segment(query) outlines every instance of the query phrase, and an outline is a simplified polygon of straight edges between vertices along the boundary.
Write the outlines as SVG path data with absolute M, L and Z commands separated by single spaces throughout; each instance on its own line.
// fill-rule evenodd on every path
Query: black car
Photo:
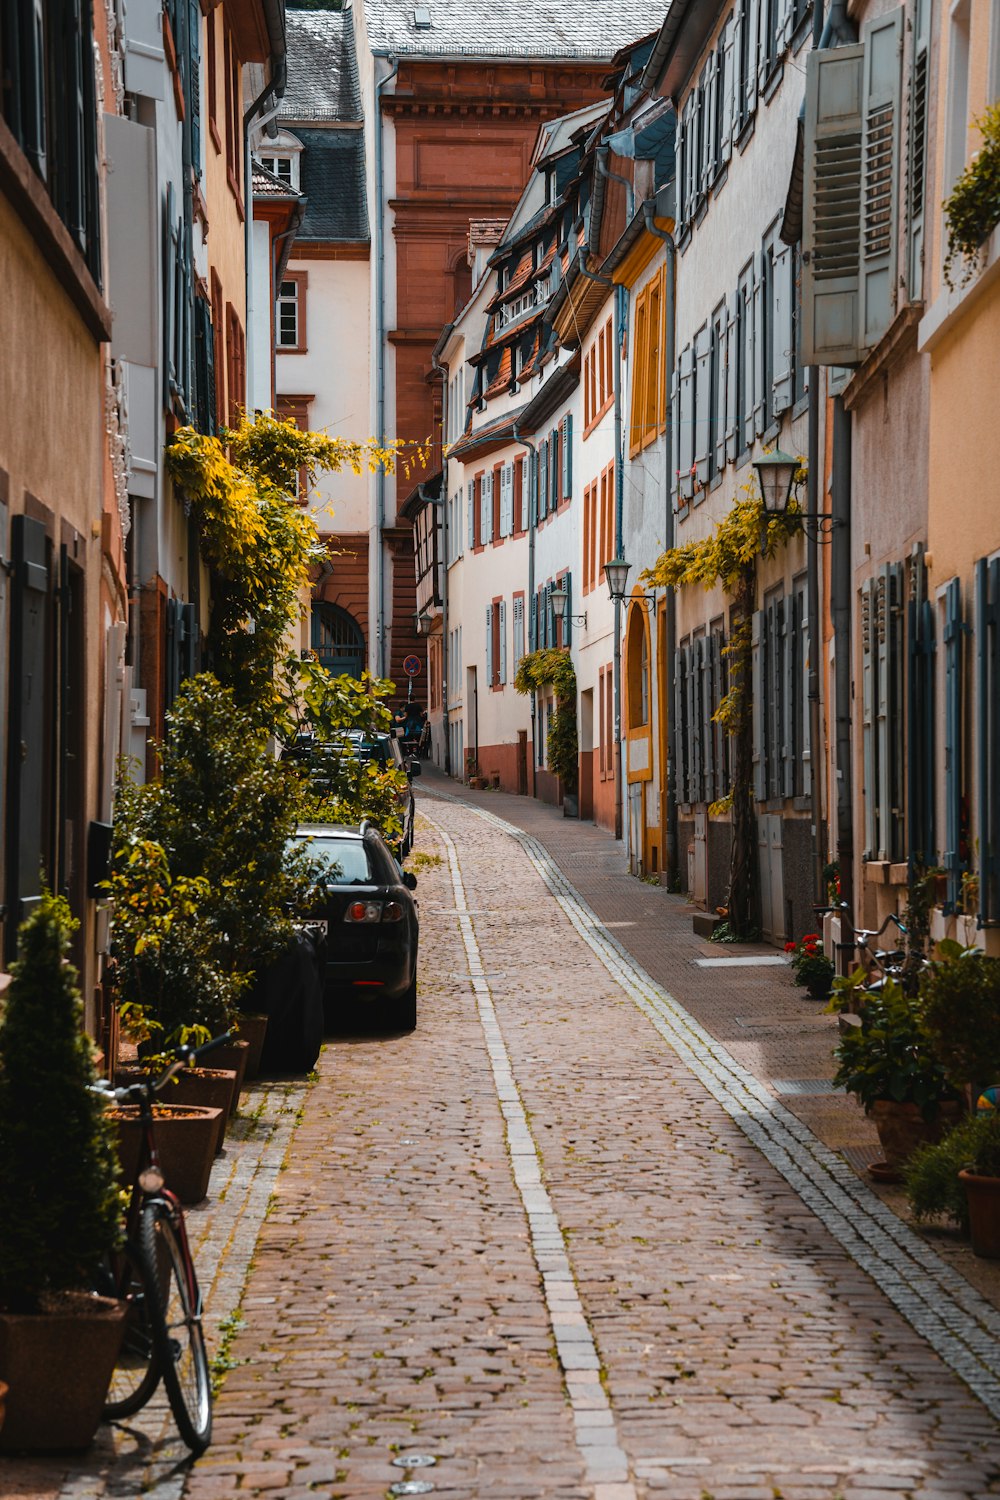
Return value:
M 359 828 L 320 824 L 299 826 L 295 842 L 307 844 L 310 853 L 326 865 L 326 877 L 310 917 L 310 926 L 325 927 L 324 1001 L 328 1022 L 345 1009 L 347 1000 L 378 1006 L 390 1022 L 406 1030 L 416 1026 L 416 984 L 419 926 L 413 874 L 402 871 L 374 825 L 363 821 Z

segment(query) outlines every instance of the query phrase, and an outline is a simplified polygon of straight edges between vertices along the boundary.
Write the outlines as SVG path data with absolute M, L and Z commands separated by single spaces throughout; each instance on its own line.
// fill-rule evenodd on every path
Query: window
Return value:
M 242 106 L 240 62 L 232 33 L 224 19 L 225 32 L 224 53 L 225 100 L 226 110 L 226 152 L 227 178 L 230 188 L 242 210 Z
M 306 302 L 307 272 L 293 272 L 286 275 L 279 288 L 276 311 L 276 349 L 283 353 L 307 353 L 306 336 Z
M 513 667 L 515 675 L 519 665 L 525 653 L 525 597 L 523 593 L 518 593 L 513 596 Z
M 870 860 L 897 860 L 903 857 L 903 751 L 905 745 L 903 623 L 903 565 L 893 564 L 884 566 L 862 586 L 860 599 L 862 671 L 862 742 L 863 746 L 865 857 Z
M 725 665 L 723 625 L 721 620 L 712 623 L 711 627 L 682 642 L 675 653 L 672 748 L 675 760 L 677 795 L 679 803 L 687 805 L 714 801 L 724 797 L 730 789 L 729 738 L 723 726 L 714 719 L 728 686 Z
M 630 432 L 630 454 L 634 455 L 663 432 L 665 415 L 662 325 L 662 298 L 665 272 L 662 266 L 639 293 L 636 301 L 633 352 L 632 410 Z
M 507 682 L 506 602 L 501 599 L 496 599 L 487 607 L 486 616 L 487 681 L 491 690 L 501 689 Z
M 218 107 L 217 72 L 218 64 L 216 31 L 217 25 L 217 16 L 222 12 L 210 11 L 206 18 L 206 58 L 208 121 L 209 131 L 216 153 L 221 153 L 222 141 L 218 127 Z
M 245 335 L 239 316 L 230 302 L 226 304 L 227 337 L 226 347 L 228 409 L 228 424 L 233 427 L 237 426 L 246 401 L 246 370 Z
M 296 174 L 294 170 L 295 164 L 291 154 L 259 156 L 262 167 L 291 187 L 297 185 L 295 181 Z
M 609 664 L 600 668 L 598 674 L 599 720 L 599 774 L 602 781 L 613 779 L 615 772 L 614 716 L 614 683 L 613 666 Z
M 583 590 L 586 594 L 604 583 L 603 564 L 614 557 L 615 533 L 614 464 L 607 466 L 600 476 L 584 488 L 583 539 Z
M 996 923 L 1000 918 L 1000 760 L 1000 555 L 976 561 L 975 677 L 978 840 L 979 914 L 982 920 Z
M 642 604 L 630 605 L 627 644 L 628 700 L 628 723 L 631 730 L 648 727 L 649 722 L 650 693 L 649 688 L 649 641 L 646 612 Z
M 612 320 L 610 316 L 600 329 L 589 350 L 584 362 L 584 439 L 613 402 L 613 345 Z

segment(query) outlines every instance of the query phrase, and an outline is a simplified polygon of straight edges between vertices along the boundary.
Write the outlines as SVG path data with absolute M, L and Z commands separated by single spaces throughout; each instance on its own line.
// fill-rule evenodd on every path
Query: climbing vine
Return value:
M 578 785 L 578 744 L 576 694 L 576 675 L 569 653 L 556 649 L 540 649 L 521 658 L 513 682 L 517 692 L 527 696 L 547 687 L 552 686 L 556 700 L 556 708 L 548 727 L 547 756 L 550 768 L 558 775 L 566 792 L 575 796 Z
M 198 525 L 201 554 L 213 577 L 213 606 L 209 648 L 212 667 L 220 681 L 234 690 L 240 703 L 266 713 L 274 706 L 273 671 L 283 653 L 287 631 L 301 610 L 312 568 L 326 557 L 313 516 L 296 502 L 301 474 L 312 487 L 318 470 L 390 471 L 401 461 L 407 469 L 426 455 L 419 447 L 411 458 L 401 460 L 402 443 L 396 441 L 382 448 L 372 440 L 362 443 L 298 429 L 293 422 L 260 413 L 214 438 L 185 426 L 176 433 L 165 451 L 168 470 L 190 505 Z
M 786 514 L 769 517 L 754 485 L 748 484 L 725 518 L 718 523 L 710 536 L 667 551 L 641 577 L 645 586 L 679 588 L 699 583 L 710 589 L 721 582 L 733 604 L 730 638 L 724 650 L 729 670 L 729 687 L 712 717 L 729 732 L 733 749 L 731 786 L 728 795 L 710 807 L 710 814 L 731 813 L 733 831 L 728 902 L 728 926 L 734 941 L 747 941 L 756 929 L 754 862 L 756 847 L 753 783 L 752 617 L 755 608 L 758 559 L 772 557 L 802 526 L 794 502 Z M 804 470 L 800 469 L 796 479 L 804 479 Z

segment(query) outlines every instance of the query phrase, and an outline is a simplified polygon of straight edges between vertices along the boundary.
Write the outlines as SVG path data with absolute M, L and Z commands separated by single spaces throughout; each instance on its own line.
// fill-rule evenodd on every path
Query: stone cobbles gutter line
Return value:
M 428 789 L 427 796 L 457 803 L 514 840 L 521 848 L 574 927 L 623 990 L 745 1134 L 783 1176 L 859 1266 L 866 1271 L 904 1317 L 969 1387 L 994 1418 L 1000 1419 L 1000 1314 L 871 1192 L 842 1159 L 823 1144 L 631 957 L 595 914 L 538 841 L 506 820 L 457 798 Z
M 544 1297 L 574 1419 L 577 1444 L 595 1500 L 636 1500 L 636 1491 L 629 1479 L 627 1458 L 620 1444 L 614 1416 L 601 1381 L 600 1359 L 576 1288 L 561 1227 L 541 1177 L 541 1161 L 518 1090 L 492 998 L 468 905 L 456 847 L 450 836 L 429 817 L 447 852 L 456 910 L 498 1100 L 503 1114 L 514 1179 L 525 1209 L 534 1257 L 542 1279 Z

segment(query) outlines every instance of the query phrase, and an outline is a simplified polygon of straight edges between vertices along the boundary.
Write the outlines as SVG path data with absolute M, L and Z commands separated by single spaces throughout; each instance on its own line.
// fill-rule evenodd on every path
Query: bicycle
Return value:
M 97 1086 L 111 1103 L 137 1106 L 142 1127 L 140 1152 L 125 1219 L 125 1242 L 106 1270 L 103 1289 L 127 1303 L 126 1334 L 104 1409 L 104 1419 L 111 1421 L 131 1416 L 149 1402 L 162 1379 L 180 1437 L 196 1457 L 209 1446 L 212 1424 L 212 1389 L 202 1325 L 202 1302 L 180 1202 L 165 1184 L 155 1137 L 154 1103 L 157 1095 L 186 1066 L 196 1066 L 202 1058 L 231 1039 L 229 1032 L 196 1048 L 184 1046 L 174 1050 L 173 1060 L 160 1076 L 116 1089 L 106 1084 Z

